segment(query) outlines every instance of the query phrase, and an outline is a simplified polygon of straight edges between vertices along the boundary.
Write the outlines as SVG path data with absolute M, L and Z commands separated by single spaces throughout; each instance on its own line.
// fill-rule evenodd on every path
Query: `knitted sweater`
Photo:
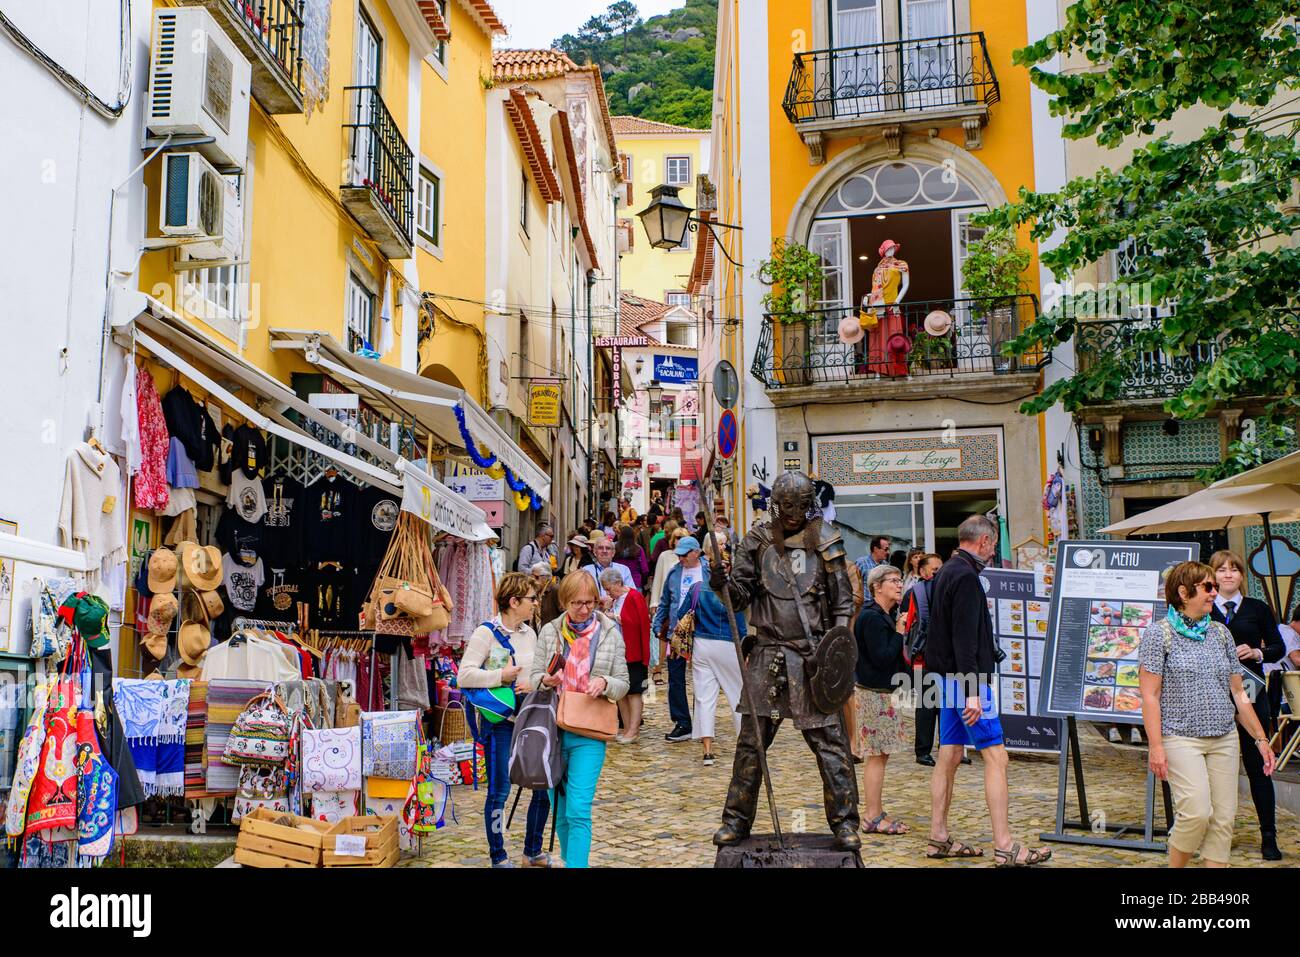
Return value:
M 126 561 L 127 555 L 122 485 L 119 468 L 111 456 L 102 454 L 86 443 L 79 443 L 68 456 L 58 526 L 61 544 L 86 554 L 92 581 L 97 583 L 101 561 L 111 564 Z

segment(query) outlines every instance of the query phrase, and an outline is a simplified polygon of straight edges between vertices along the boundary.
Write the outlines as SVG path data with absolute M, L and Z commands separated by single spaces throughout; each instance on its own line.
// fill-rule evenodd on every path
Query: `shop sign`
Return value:
M 494 479 L 484 471 L 458 462 L 451 462 L 443 482 L 448 489 L 474 502 L 498 500 L 505 500 L 505 479 Z
M 873 475 L 883 473 L 919 471 L 941 471 L 960 470 L 963 466 L 962 449 L 955 447 L 936 448 L 915 450 L 874 450 L 853 454 L 852 467 L 855 473 Z
M 528 387 L 528 422 L 532 427 L 557 428 L 561 425 L 561 383 L 557 380 L 530 380 Z
M 681 383 L 694 382 L 698 380 L 698 359 L 689 357 L 654 355 L 654 377 L 662 383 Z
M 484 532 L 484 517 L 482 511 L 469 503 L 452 496 L 445 487 L 435 483 L 433 479 L 414 465 L 407 463 L 403 470 L 403 488 L 402 509 L 416 515 L 424 521 L 438 529 L 464 539 L 473 541 L 482 540 Z
M 505 500 L 485 501 L 476 501 L 472 503 L 483 510 L 486 516 L 486 523 L 493 528 L 503 528 L 505 524 Z

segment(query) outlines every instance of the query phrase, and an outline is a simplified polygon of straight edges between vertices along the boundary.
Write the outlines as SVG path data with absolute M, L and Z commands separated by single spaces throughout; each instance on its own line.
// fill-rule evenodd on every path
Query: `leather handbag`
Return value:
M 584 737 L 605 741 L 613 740 L 618 730 L 618 713 L 616 703 L 603 696 L 594 699 L 585 694 L 568 691 L 561 691 L 557 713 L 557 724 L 562 729 Z
M 393 601 L 401 612 L 416 619 L 431 613 L 434 600 L 429 586 L 422 583 L 403 582 L 394 592 Z

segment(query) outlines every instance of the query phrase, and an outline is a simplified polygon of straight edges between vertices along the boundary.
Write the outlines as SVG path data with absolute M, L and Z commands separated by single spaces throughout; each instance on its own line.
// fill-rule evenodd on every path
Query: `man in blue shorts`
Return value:
M 940 748 L 931 783 L 932 811 L 928 858 L 979 858 L 984 852 L 950 836 L 947 818 L 957 771 L 966 745 L 978 749 L 983 760 L 985 794 L 992 824 L 995 858 L 997 866 L 1028 866 L 1049 860 L 1052 851 L 1025 847 L 1012 841 L 1008 813 L 1007 753 L 992 688 L 998 655 L 984 589 L 979 575 L 996 550 L 998 531 L 993 522 L 980 514 L 967 519 L 958 527 L 958 552 L 936 573 L 930 602 L 931 622 L 926 652 L 927 668 L 940 676 L 939 695 Z

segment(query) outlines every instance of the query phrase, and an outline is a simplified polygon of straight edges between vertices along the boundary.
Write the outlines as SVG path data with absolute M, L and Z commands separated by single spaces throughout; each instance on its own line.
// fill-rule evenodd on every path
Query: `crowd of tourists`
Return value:
M 663 510 L 657 500 L 648 515 L 638 515 L 627 501 L 561 539 L 545 524 L 519 552 L 516 571 L 502 576 L 497 588 L 498 617 L 475 631 L 464 653 L 459 682 L 467 688 L 561 689 L 617 710 L 617 733 L 602 737 L 560 730 L 564 772 L 553 788 L 534 790 L 527 806 L 522 866 L 586 867 L 592 840 L 592 805 L 608 745 L 625 746 L 643 735 L 644 695 L 664 685 L 671 725 L 662 735 L 667 744 L 697 741 L 703 767 L 717 763 L 716 716 L 719 694 L 725 695 L 736 733 L 740 732 L 741 667 L 732 640 L 747 633 L 742 613 L 733 622 L 709 582 L 712 562 L 728 565 L 736 539 L 725 518 Z M 916 762 L 932 769 L 926 858 L 983 858 L 984 850 L 950 832 L 948 823 L 958 767 L 979 752 L 992 836 L 991 858 L 999 866 L 1034 866 L 1050 860 L 1052 851 L 1017 842 L 1009 826 L 1009 758 L 992 688 L 998 652 L 979 575 L 997 551 L 998 528 L 979 514 L 958 527 L 958 546 L 947 558 L 918 549 L 891 552 L 891 538 L 875 535 L 846 570 L 854 593 L 855 692 L 842 717 L 855 762 L 862 764 L 861 828 L 864 833 L 891 836 L 910 833 L 908 821 L 885 810 L 888 758 L 911 750 Z M 1177 817 L 1169 839 L 1171 866 L 1184 866 L 1197 851 L 1207 866 L 1226 865 L 1237 804 L 1237 766 L 1243 762 L 1259 822 L 1263 857 L 1278 859 L 1272 782 L 1273 756 L 1264 730 L 1279 707 L 1264 694 L 1251 701 L 1243 687 L 1243 670 L 1300 667 L 1300 639 L 1291 627 L 1278 627 L 1267 605 L 1244 594 L 1246 565 L 1236 554 L 1223 550 L 1206 565 L 1188 561 L 1167 575 L 1168 617 L 1151 624 L 1142 641 L 1140 680 L 1150 768 L 1171 787 Z M 484 823 L 493 867 L 514 867 L 503 842 L 513 721 L 505 720 L 484 734 L 489 780 Z M 905 687 L 915 708 L 914 737 L 905 741 L 899 687 Z M 544 830 L 553 808 L 562 862 L 543 850 Z M 677 652 L 674 635 L 687 617 L 694 637 L 689 658 Z

